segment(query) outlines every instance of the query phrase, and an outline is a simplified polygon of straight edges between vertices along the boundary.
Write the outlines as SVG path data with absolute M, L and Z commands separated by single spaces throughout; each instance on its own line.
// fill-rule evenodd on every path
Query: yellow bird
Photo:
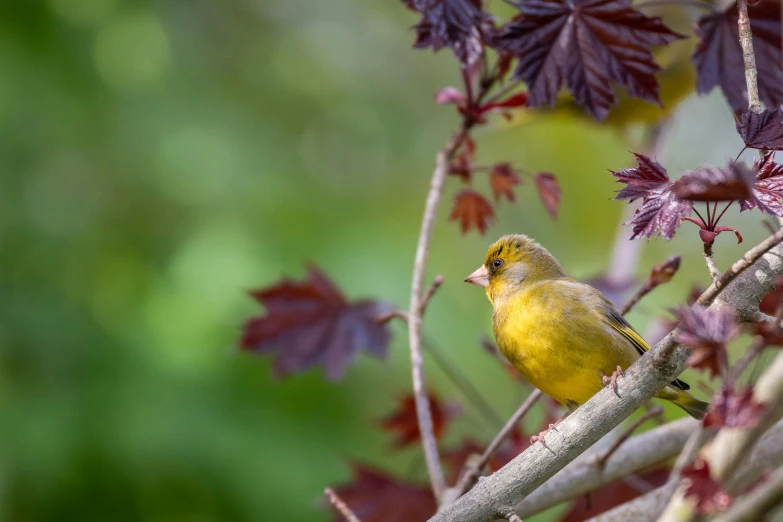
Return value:
M 569 278 L 559 263 L 547 250 L 524 235 L 506 235 L 490 246 L 484 264 L 464 280 L 485 287 L 487 295 L 494 308 L 493 331 L 500 350 L 528 382 L 567 407 L 568 411 L 558 422 L 608 384 L 617 392 L 616 379 L 650 347 L 603 294 L 589 285 Z M 689 385 L 677 379 L 655 396 L 674 403 L 699 420 L 705 415 L 708 404 L 687 393 Z M 548 430 L 531 440 L 543 440 Z

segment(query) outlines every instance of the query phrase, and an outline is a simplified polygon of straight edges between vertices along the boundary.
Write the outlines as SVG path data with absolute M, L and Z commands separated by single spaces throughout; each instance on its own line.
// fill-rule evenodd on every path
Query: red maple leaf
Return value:
M 743 112 L 741 116 L 736 122 L 736 129 L 746 146 L 750 148 L 772 150 L 783 150 L 783 106 L 776 109 L 765 109 L 760 113 L 756 113 L 749 111 Z
M 708 202 L 742 200 L 751 198 L 753 194 L 752 189 L 755 177 L 753 172 L 740 163 L 731 163 L 728 167 L 722 168 L 706 165 L 685 173 L 681 178 L 674 183 L 673 192 L 679 198 L 684 200 Z
M 437 506 L 429 486 L 421 484 L 401 481 L 390 475 L 363 465 L 353 464 L 353 482 L 333 488 L 336 493 L 362 522 L 378 522 L 423 521 L 428 519 L 436 512 Z M 344 520 L 337 513 L 333 519 L 337 522 Z
M 752 388 L 735 389 L 731 386 L 725 386 L 711 402 L 703 422 L 706 427 L 727 427 L 731 428 L 750 427 L 757 425 L 765 409 L 765 405 L 754 400 Z
M 561 198 L 561 191 L 557 179 L 554 174 L 547 172 L 536 174 L 535 181 L 537 190 L 542 203 L 552 219 L 557 219 L 558 208 Z
M 392 311 L 391 305 L 371 300 L 348 302 L 337 287 L 317 268 L 313 266 L 309 268 L 308 281 L 296 282 L 285 279 L 274 285 L 252 292 L 252 296 L 266 308 L 266 315 L 253 318 L 246 322 L 240 345 L 243 349 L 261 353 L 276 353 L 275 370 L 280 377 L 320 364 L 324 365 L 327 378 L 335 381 L 340 378 L 361 349 L 379 357 L 385 357 L 390 334 L 386 327 L 377 323 L 377 318 Z
M 643 203 L 630 222 L 633 226 L 633 234 L 631 239 L 642 237 L 651 238 L 656 232 L 666 239 L 671 239 L 679 226 L 682 218 L 690 214 L 692 206 L 691 202 L 678 199 L 672 190 L 674 184 L 669 178 L 664 168 L 657 162 L 642 154 L 634 154 L 637 161 L 637 167 L 616 171 L 609 171 L 622 183 L 627 186 L 620 190 L 614 199 L 632 202 L 638 199 L 643 199 Z
M 400 398 L 398 409 L 382 419 L 381 426 L 386 430 L 396 435 L 392 446 L 400 448 L 419 443 L 420 433 L 416 411 L 415 398 L 411 393 Z M 429 401 L 433 424 L 433 433 L 436 439 L 440 439 L 445 431 L 447 425 L 453 417 L 452 412 L 438 400 L 436 396 L 429 394 Z
M 406 0 L 406 4 L 422 14 L 422 19 L 415 27 L 417 34 L 416 48 L 426 48 L 430 47 L 437 50 L 445 46 L 450 47 L 460 61 L 471 64 L 482 54 L 481 23 L 486 17 L 479 0 Z
M 659 104 L 659 86 L 653 74 L 661 69 L 654 60 L 650 47 L 654 45 L 665 45 L 682 36 L 673 32 L 657 18 L 648 17 L 633 8 L 629 0 L 528 0 L 514 4 L 522 14 L 505 25 L 494 42 L 498 48 L 515 54 L 520 60 L 514 75 L 528 85 L 528 106 L 538 106 L 544 104 L 554 105 L 558 92 L 563 85 L 572 92 L 576 101 L 585 106 L 598 120 L 603 120 L 617 101 L 612 89 L 613 81 L 627 86 L 630 94 Z
M 500 201 L 502 195 L 505 195 L 508 201 L 515 201 L 515 196 L 512 188 L 521 183 L 520 177 L 516 174 L 509 163 L 498 163 L 491 168 L 489 179 L 491 188 L 497 201 Z
M 463 235 L 472 228 L 476 228 L 482 235 L 485 233 L 489 223 L 494 217 L 494 211 L 489 201 L 480 194 L 472 190 L 467 189 L 461 191 L 455 195 L 453 208 L 449 217 L 449 221 L 459 220 Z
M 697 89 L 700 94 L 706 94 L 716 86 L 720 86 L 731 107 L 735 111 L 745 110 L 748 105 L 742 51 L 739 43 L 738 20 L 738 13 L 736 5 L 733 1 L 725 10 L 701 17 L 696 25 L 696 32 L 701 40 L 694 51 L 692 59 L 697 69 Z M 765 105 L 774 107 L 783 103 L 783 72 L 780 59 L 781 47 L 781 21 L 780 3 L 776 0 L 760 0 L 756 5 L 748 4 L 748 10 L 758 73 L 758 86 L 760 99 Z
M 631 475 L 626 478 L 605 485 L 591 492 L 584 497 L 579 497 L 570 502 L 571 508 L 560 518 L 558 522 L 582 522 L 636 498 L 666 483 L 670 472 L 669 467 L 663 467 Z
M 761 160 L 754 160 L 754 169 L 756 176 L 753 188 L 753 198 L 751 198 L 740 201 L 740 211 L 756 208 L 770 214 L 778 216 L 783 216 L 783 206 L 780 199 L 783 198 L 783 165 L 773 162 L 774 154 L 770 153 L 764 156 Z
M 675 315 L 679 321 L 679 331 L 676 338 L 677 342 L 691 349 L 692 353 L 687 362 L 688 365 L 707 370 L 714 376 L 722 375 L 727 366 L 727 346 L 739 333 L 739 328 L 731 312 L 723 309 L 715 310 L 696 304 L 688 308 L 683 308 L 675 311 Z
M 697 500 L 696 511 L 702 514 L 712 514 L 725 509 L 731 505 L 732 499 L 730 495 L 722 489 L 720 485 L 711 478 L 709 466 L 703 459 L 698 459 L 689 466 L 683 470 L 681 475 L 687 485 L 685 493 L 686 497 L 691 497 Z

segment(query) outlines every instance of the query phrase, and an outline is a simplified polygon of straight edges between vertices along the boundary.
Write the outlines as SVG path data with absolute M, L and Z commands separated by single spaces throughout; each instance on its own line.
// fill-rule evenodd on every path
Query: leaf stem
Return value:
M 722 211 L 718 217 L 715 221 L 715 224 L 717 224 L 731 205 L 732 203 L 733 205 L 734 201 L 730 201 L 725 207 Z M 716 201 L 716 205 L 717 207 L 717 203 Z
M 759 97 L 757 77 L 758 75 L 756 64 L 755 54 L 752 41 L 752 33 L 749 20 L 746 0 L 737 0 L 739 39 L 743 54 L 743 60 L 748 97 L 748 105 L 750 111 L 757 114 L 763 111 L 762 109 Z

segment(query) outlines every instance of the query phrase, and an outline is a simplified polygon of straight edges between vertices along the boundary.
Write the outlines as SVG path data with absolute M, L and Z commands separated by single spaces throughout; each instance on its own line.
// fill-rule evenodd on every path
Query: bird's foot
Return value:
M 544 447 L 549 450 L 552 451 L 547 445 L 545 440 L 545 436 L 552 430 L 557 431 L 555 424 L 550 424 L 548 428 L 537 435 L 532 436 L 530 439 L 531 446 L 537 442 L 541 442 Z
M 541 442 L 546 449 L 553 451 L 547 445 L 545 441 L 545 436 L 551 431 L 558 431 L 557 427 L 570 413 L 570 411 L 566 411 L 554 424 L 549 424 L 548 428 L 537 435 L 532 436 L 530 440 L 531 445 L 537 442 Z
M 614 371 L 611 376 L 603 376 L 602 378 L 604 385 L 611 387 L 616 395 L 620 397 L 618 390 L 618 386 L 617 381 L 620 376 L 624 377 L 624 373 L 621 367 L 618 365 Z

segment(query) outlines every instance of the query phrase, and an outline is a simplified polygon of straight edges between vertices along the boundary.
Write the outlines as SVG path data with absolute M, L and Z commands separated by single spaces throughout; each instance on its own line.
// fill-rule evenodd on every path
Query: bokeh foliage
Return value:
M 44 0 L 5 2 L 0 26 L 0 270 L 0 521 L 96 520 L 192 521 L 327 520 L 320 496 L 323 487 L 349 478 L 348 460 L 363 460 L 413 478 L 424 476 L 418 449 L 394 452 L 377 422 L 410 387 L 404 329 L 397 324 L 388 362 L 362 359 L 338 385 L 313 372 L 279 381 L 272 378 L 269 360 L 237 353 L 236 342 L 243 319 L 259 311 L 245 291 L 276 281 L 283 274 L 302 277 L 306 261 L 315 261 L 353 297 L 372 296 L 404 306 L 422 205 L 434 156 L 457 120 L 450 110 L 433 104 L 432 93 L 458 79 L 450 55 L 412 52 L 411 14 L 395 2 L 372 0 L 205 1 Z M 522 187 L 516 206 L 503 205 L 488 235 L 522 231 L 544 242 L 577 277 L 602 271 L 623 207 L 609 200 L 616 188 L 607 170 L 630 166 L 635 129 L 598 125 L 571 111 L 537 111 L 509 126 L 501 122 L 475 133 L 487 163 L 502 159 L 558 174 L 564 194 L 559 220 L 551 222 L 530 187 Z M 426 337 L 440 345 L 505 418 L 526 392 L 481 350 L 477 338 L 489 330 L 489 307 L 480 292 L 459 282 L 481 262 L 488 238 L 461 235 L 440 213 L 433 245 L 430 276 L 443 272 L 447 281 L 427 312 Z M 667 166 L 671 173 L 694 167 L 702 160 L 723 161 L 739 149 L 727 106 L 716 92 L 710 99 L 685 101 L 689 117 L 675 119 Z M 692 280 L 707 281 L 693 237 L 681 235 L 670 244 L 659 242 L 646 247 L 639 274 L 676 251 L 684 254 L 679 282 L 647 299 L 630 318 L 642 329 L 648 319 L 685 298 Z M 493 433 L 468 405 L 446 442 L 466 433 L 487 439 Z M 462 400 L 450 383 L 428 359 L 429 381 L 443 397 Z M 749 244 L 765 233 L 754 217 L 737 220 Z M 728 240 L 718 248 L 718 262 L 727 263 L 742 252 Z M 457 180 L 449 181 L 446 199 L 460 188 Z

